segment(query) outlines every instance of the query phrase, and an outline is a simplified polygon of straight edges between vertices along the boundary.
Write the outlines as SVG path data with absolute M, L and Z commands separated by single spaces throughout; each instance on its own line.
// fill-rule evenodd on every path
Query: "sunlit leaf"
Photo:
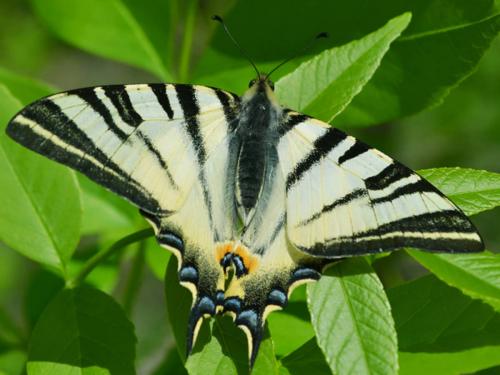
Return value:
M 155 74 L 161 79 L 168 80 L 169 76 L 161 57 L 161 52 L 157 51 L 142 26 L 138 22 L 134 15 L 121 0 L 75 0 L 70 2 L 63 0 L 31 0 L 37 14 L 58 37 L 67 42 L 89 52 L 143 68 Z M 167 16 L 164 21 L 166 24 L 169 20 Z
M 397 354 L 397 339 L 388 301 L 381 283 L 375 273 L 363 258 L 353 258 L 336 263 L 328 269 L 318 283 L 308 285 L 308 301 L 312 322 L 316 332 L 317 341 L 325 356 L 333 373 L 340 375 L 356 373 L 363 374 L 396 374 L 398 369 Z
M 436 6 L 427 3 L 427 7 L 420 5 L 430 1 L 414 2 L 412 6 L 408 0 L 407 5 L 413 13 L 415 23 L 422 26 L 406 34 L 395 43 L 385 58 L 383 64 L 360 95 L 355 98 L 347 110 L 334 123 L 340 126 L 363 126 L 382 123 L 402 117 L 441 103 L 448 93 L 472 72 L 500 30 L 500 15 L 491 15 L 486 12 L 482 13 L 480 9 L 488 9 L 486 3 L 492 3 L 482 1 L 478 8 L 479 12 L 467 9 L 477 4 L 453 1 L 456 9 L 450 8 L 450 2 L 435 2 Z M 446 18 L 449 25 L 445 25 L 442 18 Z M 417 12 L 410 8 L 420 8 Z M 483 18 L 473 18 L 485 14 Z M 461 15 L 467 15 L 465 21 Z
M 281 104 L 316 117 L 327 122 L 331 120 L 348 105 L 354 96 L 358 94 L 371 77 L 378 67 L 383 56 L 387 52 L 392 41 L 397 38 L 408 25 L 412 16 L 406 13 L 389 21 L 385 26 L 361 39 L 342 46 L 325 51 L 301 65 L 291 73 L 281 78 L 276 84 L 276 94 Z
M 402 41 L 396 40 L 391 47 L 373 78 L 341 115 L 334 120 L 334 124 L 341 126 L 355 126 L 376 124 L 402 117 L 438 103 L 473 70 L 498 32 L 499 24 L 492 0 L 463 1 L 451 0 L 388 0 L 368 2 L 363 0 L 356 0 L 337 2 L 306 2 L 299 0 L 277 0 L 270 3 L 264 0 L 256 0 L 251 2 L 239 1 L 225 16 L 225 20 L 241 44 L 260 69 L 265 72 L 306 45 L 310 39 L 320 31 L 328 31 L 330 38 L 317 43 L 313 48 L 303 53 L 273 74 L 275 80 L 292 71 L 301 61 L 321 50 L 348 43 L 378 29 L 390 19 L 405 12 L 412 12 L 412 22 L 402 36 Z M 200 60 L 197 77 L 201 81 L 240 93 L 255 74 L 248 62 L 232 44 L 222 30 L 217 30 L 211 48 Z M 255 14 L 255 9 L 266 9 L 258 14 L 258 27 L 254 27 L 253 18 L 248 16 Z
M 498 311 L 500 311 L 500 254 L 495 254 L 488 252 L 469 254 L 432 254 L 416 250 L 408 250 L 408 253 L 442 280 L 448 284 L 458 288 L 471 297 L 481 299 L 490 304 Z
M 500 174 L 481 170 L 461 168 L 436 168 L 434 169 L 420 170 L 419 174 L 430 181 L 434 185 L 445 194 L 468 215 L 473 215 L 483 211 L 491 209 L 500 205 Z

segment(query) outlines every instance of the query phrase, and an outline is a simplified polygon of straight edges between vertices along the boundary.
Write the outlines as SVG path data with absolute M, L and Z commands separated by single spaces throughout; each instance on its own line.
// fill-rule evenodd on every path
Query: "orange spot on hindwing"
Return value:
M 233 242 L 226 242 L 217 245 L 215 251 L 216 260 L 225 270 L 229 267 L 233 267 L 237 276 L 240 277 L 246 274 L 254 272 L 258 266 L 259 260 L 257 256 L 253 255 L 247 247 L 239 243 Z
M 257 269 L 259 261 L 258 257 L 252 254 L 251 253 L 248 248 L 247 249 L 244 245 L 238 244 L 234 250 L 233 249 L 234 254 L 240 257 L 247 271 L 247 273 L 251 273 L 255 271 Z

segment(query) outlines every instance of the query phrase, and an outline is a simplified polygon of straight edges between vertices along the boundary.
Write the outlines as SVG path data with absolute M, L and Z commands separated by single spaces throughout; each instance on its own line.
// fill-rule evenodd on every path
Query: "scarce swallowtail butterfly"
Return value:
M 28 148 L 75 169 L 134 204 L 153 227 L 158 243 L 177 255 L 179 282 L 193 293 L 193 300 L 188 324 L 187 353 L 191 351 L 203 318 L 220 313 L 231 313 L 248 338 L 250 365 L 254 362 L 263 333 L 263 327 L 268 312 L 285 306 L 293 288 L 303 282 L 319 279 L 324 265 L 341 258 L 378 253 L 408 246 L 451 253 L 481 251 L 484 247 L 480 236 L 468 218 L 443 194 L 413 171 L 377 150 L 326 123 L 281 106 L 275 99 L 272 83 L 266 74 L 258 74 L 242 97 L 216 88 L 182 84 L 147 84 L 102 86 L 68 91 L 41 99 L 26 107 L 12 119 L 7 128 L 8 135 Z

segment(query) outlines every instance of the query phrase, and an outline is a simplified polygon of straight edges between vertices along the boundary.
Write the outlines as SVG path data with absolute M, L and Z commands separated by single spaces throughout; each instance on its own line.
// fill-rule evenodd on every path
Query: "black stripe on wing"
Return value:
M 7 126 L 7 134 L 22 145 L 47 157 L 78 170 L 93 180 L 134 203 L 143 210 L 155 215 L 161 215 L 166 213 L 161 211 L 159 203 L 117 166 L 107 158 L 105 154 L 94 146 L 91 140 L 72 123 L 59 109 L 55 104 L 46 99 L 42 102 L 39 102 L 23 110 L 20 114 L 56 136 L 69 145 L 92 157 L 103 165 L 107 163 L 107 169 L 98 166 L 86 158 L 76 154 L 56 142 L 37 133 L 27 125 L 17 122 L 15 117 Z
M 316 244 L 309 248 L 300 248 L 305 252 L 316 256 L 331 257 L 358 255 L 381 252 L 404 247 L 419 247 L 430 251 L 463 252 L 475 252 L 484 250 L 484 245 L 475 228 L 468 218 L 460 212 L 452 210 L 446 210 L 418 215 L 402 219 L 382 225 L 376 228 L 362 232 L 356 233 L 350 236 L 339 237 Z M 477 239 L 467 238 L 450 238 L 451 235 L 461 233 L 466 235 L 477 234 Z M 431 238 L 432 233 L 439 236 Z
M 73 94 L 78 96 L 91 106 L 94 111 L 103 118 L 105 122 L 114 134 L 118 136 L 122 142 L 126 142 L 135 135 L 142 141 L 147 148 L 154 156 L 161 167 L 165 172 L 173 188 L 178 190 L 178 186 L 169 170 L 168 166 L 166 162 L 159 151 L 146 134 L 137 129 L 144 121 L 134 108 L 125 85 L 110 85 L 95 88 L 87 88 L 70 91 L 69 94 Z M 113 111 L 119 114 L 121 120 L 134 129 L 128 134 L 118 127 L 113 118 Z M 98 97 L 95 90 L 99 88 L 103 90 L 106 96 L 111 102 L 113 107 L 109 108 Z
M 403 178 L 408 177 L 415 173 L 410 169 L 398 162 L 394 160 L 393 162 L 377 174 L 366 179 L 365 182 L 366 187 L 371 190 L 381 190 L 387 187 L 393 183 Z
M 371 200 L 371 204 L 377 204 L 392 201 L 398 198 L 406 195 L 410 195 L 415 193 L 430 192 L 436 192 L 436 188 L 435 188 L 429 183 L 422 179 L 421 180 L 401 186 L 396 189 L 391 193 L 383 197 L 376 198 Z
M 42 128 L 55 135 L 68 144 L 78 149 L 84 153 L 90 155 L 104 165 L 111 169 L 121 177 L 125 179 L 130 177 L 121 168 L 110 160 L 107 155 L 94 145 L 93 141 L 78 127 L 74 121 L 67 117 L 57 105 L 49 99 L 43 99 L 23 109 L 19 114 L 20 115 L 32 121 Z M 17 124 L 14 117 L 14 121 L 9 126 L 7 131 L 10 136 L 17 140 L 16 133 L 20 128 L 26 128 L 21 124 Z M 38 143 L 32 141 L 31 145 L 36 148 Z M 29 136 L 24 137 L 24 141 L 30 142 Z
M 293 112 L 288 109 L 284 109 L 283 114 L 284 120 L 280 124 L 278 131 L 281 137 L 285 135 L 297 125 L 311 118 L 306 115 L 301 113 Z
M 314 146 L 311 152 L 295 166 L 295 169 L 287 176 L 286 187 L 288 191 L 295 183 L 299 181 L 302 177 L 311 167 L 317 163 L 348 136 L 341 131 L 335 128 L 328 128 L 325 133 L 314 141 Z
M 209 218 L 210 225 L 212 226 L 213 221 L 212 214 L 212 204 L 203 167 L 207 157 L 202 135 L 199 128 L 198 118 L 197 116 L 200 110 L 196 97 L 196 91 L 194 86 L 179 84 L 175 86 L 177 97 L 183 112 L 186 124 L 186 131 L 190 138 L 196 153 L 200 172 L 199 175 L 200 181 L 203 191 L 204 198 Z
M 369 150 L 370 148 L 369 146 L 362 142 L 356 139 L 355 138 L 355 143 L 341 156 L 339 157 L 338 162 L 339 164 L 343 164 L 349 160 L 353 159 Z
M 134 108 L 125 85 L 110 85 L 101 87 L 108 98 L 109 98 L 123 122 L 127 123 L 131 127 L 137 128 L 145 121 Z M 172 175 L 170 172 L 167 164 L 160 152 L 154 145 L 149 137 L 138 129 L 132 131 L 129 135 L 127 139 L 135 134 L 146 146 L 149 151 L 154 155 L 157 161 L 166 174 L 174 190 L 179 188 Z M 160 99 L 163 100 L 163 96 L 154 94 L 162 108 L 165 103 L 161 104 Z
M 143 121 L 142 117 L 136 112 L 132 104 L 129 96 L 125 86 L 123 85 L 109 85 L 102 87 L 106 96 L 109 98 L 113 105 L 116 109 L 120 117 L 124 122 L 130 126 L 134 127 L 138 127 Z
M 235 130 L 238 124 L 238 108 L 237 106 L 239 102 L 239 98 L 233 94 L 230 94 L 226 92 L 216 88 L 213 89 L 223 108 L 226 120 L 228 124 L 229 131 L 231 132 Z
M 368 192 L 363 189 L 356 189 L 349 193 L 329 204 L 322 207 L 321 210 L 315 213 L 308 218 L 299 223 L 298 226 L 303 226 L 308 224 L 315 220 L 319 219 L 322 215 L 328 212 L 333 210 L 338 207 L 344 205 L 349 204 L 353 201 L 362 197 L 368 197 Z
M 158 102 L 167 115 L 170 120 L 174 117 L 174 113 L 170 103 L 170 101 L 167 95 L 166 90 L 166 85 L 164 84 L 149 84 L 149 86 L 158 100 Z
M 93 110 L 101 116 L 110 130 L 122 141 L 126 141 L 129 135 L 119 128 L 115 122 L 110 111 L 102 101 L 97 95 L 94 88 L 85 88 L 81 89 L 73 90 L 68 92 L 69 95 L 76 95 L 89 105 Z

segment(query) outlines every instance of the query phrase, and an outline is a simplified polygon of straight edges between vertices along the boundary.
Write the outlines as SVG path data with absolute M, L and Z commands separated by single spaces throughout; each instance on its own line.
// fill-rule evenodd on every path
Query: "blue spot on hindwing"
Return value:
M 227 298 L 224 302 L 224 310 L 236 313 L 239 313 L 241 309 L 241 300 L 237 297 L 229 297 L 231 298 Z
M 232 258 L 235 270 L 235 273 L 238 278 L 248 273 L 248 271 L 243 262 L 243 261 L 240 256 L 236 255 L 235 254 Z
M 214 302 L 211 298 L 207 296 L 202 296 L 199 300 L 197 304 L 197 308 L 200 314 L 207 314 L 214 315 L 215 313 L 215 309 L 216 307 Z
M 299 267 L 293 272 L 290 280 L 290 284 L 297 281 L 301 280 L 308 279 L 318 280 L 321 276 L 319 272 L 311 268 L 305 267 Z
M 183 241 L 180 237 L 173 233 L 169 231 L 161 231 L 157 236 L 158 242 L 174 248 L 182 252 L 184 251 L 184 245 Z
M 181 281 L 190 282 L 194 284 L 196 284 L 198 280 L 198 273 L 195 267 L 191 265 L 185 265 L 187 266 L 183 266 L 179 272 L 179 278 Z
M 218 290 L 216 293 L 216 305 L 219 306 L 224 306 L 224 292 L 222 290 Z
M 287 301 L 287 297 L 286 293 L 282 290 L 278 289 L 274 289 L 269 293 L 267 301 L 268 306 L 269 305 L 275 305 L 283 307 L 286 305 Z
M 237 325 L 244 325 L 246 326 L 253 332 L 257 330 L 259 326 L 259 319 L 258 315 L 255 311 L 251 310 L 245 310 L 238 314 L 238 315 L 235 321 Z

